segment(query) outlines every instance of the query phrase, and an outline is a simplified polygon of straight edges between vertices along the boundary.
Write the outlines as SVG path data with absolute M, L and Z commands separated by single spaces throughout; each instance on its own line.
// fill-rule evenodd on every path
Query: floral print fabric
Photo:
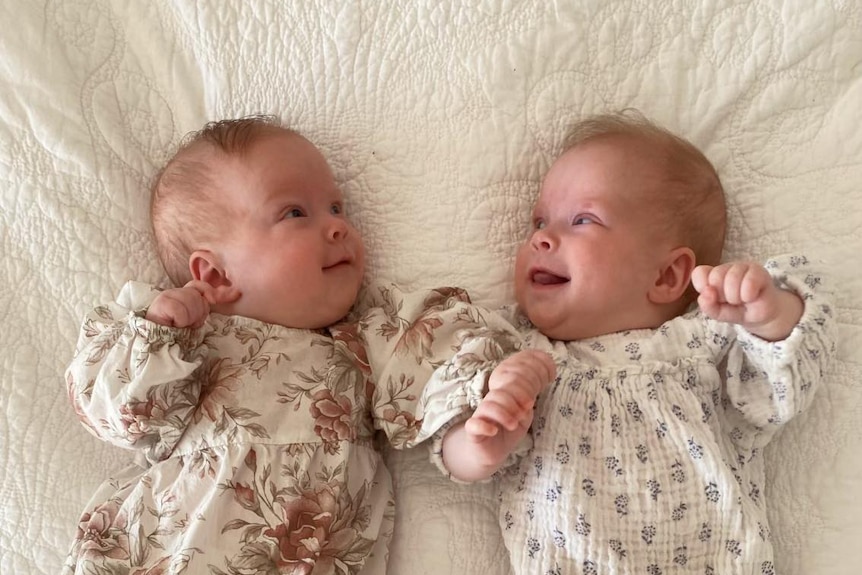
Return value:
M 82 423 L 97 437 L 138 453 L 142 463 L 123 470 L 100 488 L 82 516 L 63 573 L 154 575 L 164 573 L 227 575 L 356 573 L 383 572 L 394 512 L 391 479 L 374 447 L 374 434 L 380 429 L 394 447 L 405 448 L 422 441 L 468 406 L 458 399 L 468 393 L 457 388 L 424 388 L 429 376 L 463 338 L 483 332 L 482 318 L 461 290 L 445 289 L 406 295 L 390 285 L 371 289 L 367 310 L 357 323 L 345 323 L 323 331 L 289 329 L 242 317 L 213 315 L 199 329 L 173 329 L 144 320 L 142 311 L 157 293 L 150 285 L 127 283 L 116 303 L 95 308 L 84 321 L 75 357 L 65 376 L 70 399 Z M 485 376 L 478 370 L 479 392 Z M 453 401 L 434 394 L 453 394 Z M 447 404 L 448 410 L 428 409 Z
M 538 400 L 532 430 L 533 448 L 501 477 L 500 523 L 516 574 L 716 575 L 775 575 L 765 503 L 763 448 L 783 425 L 809 405 L 834 348 L 832 309 L 820 292 L 821 280 L 804 257 L 788 257 L 766 264 L 776 281 L 799 294 L 805 301 L 805 313 L 787 340 L 767 343 L 735 326 L 712 321 L 695 312 L 669 321 L 656 330 L 635 330 L 573 342 L 550 341 L 534 329 L 524 317 L 512 314 L 529 347 L 547 350 L 557 359 L 558 378 Z M 439 447 L 431 457 L 440 465 Z

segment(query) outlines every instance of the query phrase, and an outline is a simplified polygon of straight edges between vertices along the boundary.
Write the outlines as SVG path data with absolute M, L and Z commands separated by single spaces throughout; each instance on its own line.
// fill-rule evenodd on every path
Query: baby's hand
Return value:
M 533 350 L 526 350 L 511 356 L 497 366 L 490 376 L 488 386 L 489 390 L 470 419 L 465 424 L 465 430 L 476 441 L 480 442 L 485 439 L 496 436 L 500 430 L 514 433 L 518 439 L 524 435 L 532 422 L 534 404 L 536 397 L 555 377 L 556 367 L 551 357 L 544 352 Z
M 193 280 L 182 287 L 167 289 L 158 295 L 147 310 L 146 319 L 165 326 L 180 328 L 190 327 L 194 328 L 201 327 L 210 313 L 210 306 L 217 303 L 230 303 L 239 298 L 240 292 L 234 288 L 221 286 L 217 288 L 205 282 Z
M 464 481 L 474 481 L 488 478 L 499 469 L 527 432 L 532 421 L 535 398 L 555 377 L 556 367 L 550 356 L 542 352 L 531 350 L 517 353 L 498 365 L 489 378 L 489 390 L 470 419 L 451 428 L 443 439 L 442 452 L 444 464 L 454 477 Z
M 750 332 L 766 340 L 777 341 L 787 337 L 802 315 L 803 301 L 794 293 L 778 288 L 765 268 L 759 264 L 750 262 L 734 262 L 715 266 L 697 266 L 692 273 L 692 284 L 699 293 L 698 304 L 705 315 L 716 320 L 741 325 Z

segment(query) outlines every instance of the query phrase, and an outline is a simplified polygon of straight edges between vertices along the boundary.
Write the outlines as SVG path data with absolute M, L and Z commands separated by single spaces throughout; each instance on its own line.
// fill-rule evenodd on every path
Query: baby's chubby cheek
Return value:
M 520 258 L 517 258 L 514 277 L 514 285 L 516 301 L 522 308 L 527 306 L 527 288 L 529 283 L 529 279 L 527 270 L 528 268 L 526 263 L 522 262 Z

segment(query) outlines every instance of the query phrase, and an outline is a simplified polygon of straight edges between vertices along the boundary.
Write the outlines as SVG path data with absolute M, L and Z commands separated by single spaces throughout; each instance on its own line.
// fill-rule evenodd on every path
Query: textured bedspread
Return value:
M 317 142 L 330 159 L 370 251 L 369 275 L 415 288 L 446 283 L 467 287 L 482 304 L 510 301 L 509 270 L 543 171 L 554 157 L 568 121 L 584 113 L 632 106 L 693 140 L 714 160 L 728 189 L 731 224 L 726 257 L 757 257 L 797 250 L 823 261 L 836 290 L 841 350 L 811 411 L 791 424 L 768 451 L 768 497 L 779 575 L 852 575 L 862 566 L 862 132 L 862 5 L 852 0 L 669 1 L 421 0 L 362 1 L 128 2 L 124 0 L 0 1 L 0 322 L 0 574 L 57 573 L 84 504 L 99 483 L 128 460 L 129 454 L 98 442 L 78 424 L 67 401 L 62 374 L 71 355 L 81 315 L 91 304 L 109 300 L 128 277 L 154 282 L 162 279 L 149 238 L 147 180 L 182 135 L 208 120 L 257 112 L 275 113 Z M 419 449 L 391 457 L 400 500 L 390 573 L 486 575 L 509 572 L 494 513 L 496 499 L 491 486 L 458 487 L 442 479 Z

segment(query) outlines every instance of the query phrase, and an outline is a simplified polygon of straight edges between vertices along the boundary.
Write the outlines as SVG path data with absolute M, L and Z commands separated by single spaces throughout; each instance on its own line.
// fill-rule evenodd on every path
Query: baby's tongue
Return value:
M 545 272 L 536 272 L 533 278 L 536 283 L 543 285 L 553 285 L 567 282 L 567 280 L 564 278 L 551 273 Z

